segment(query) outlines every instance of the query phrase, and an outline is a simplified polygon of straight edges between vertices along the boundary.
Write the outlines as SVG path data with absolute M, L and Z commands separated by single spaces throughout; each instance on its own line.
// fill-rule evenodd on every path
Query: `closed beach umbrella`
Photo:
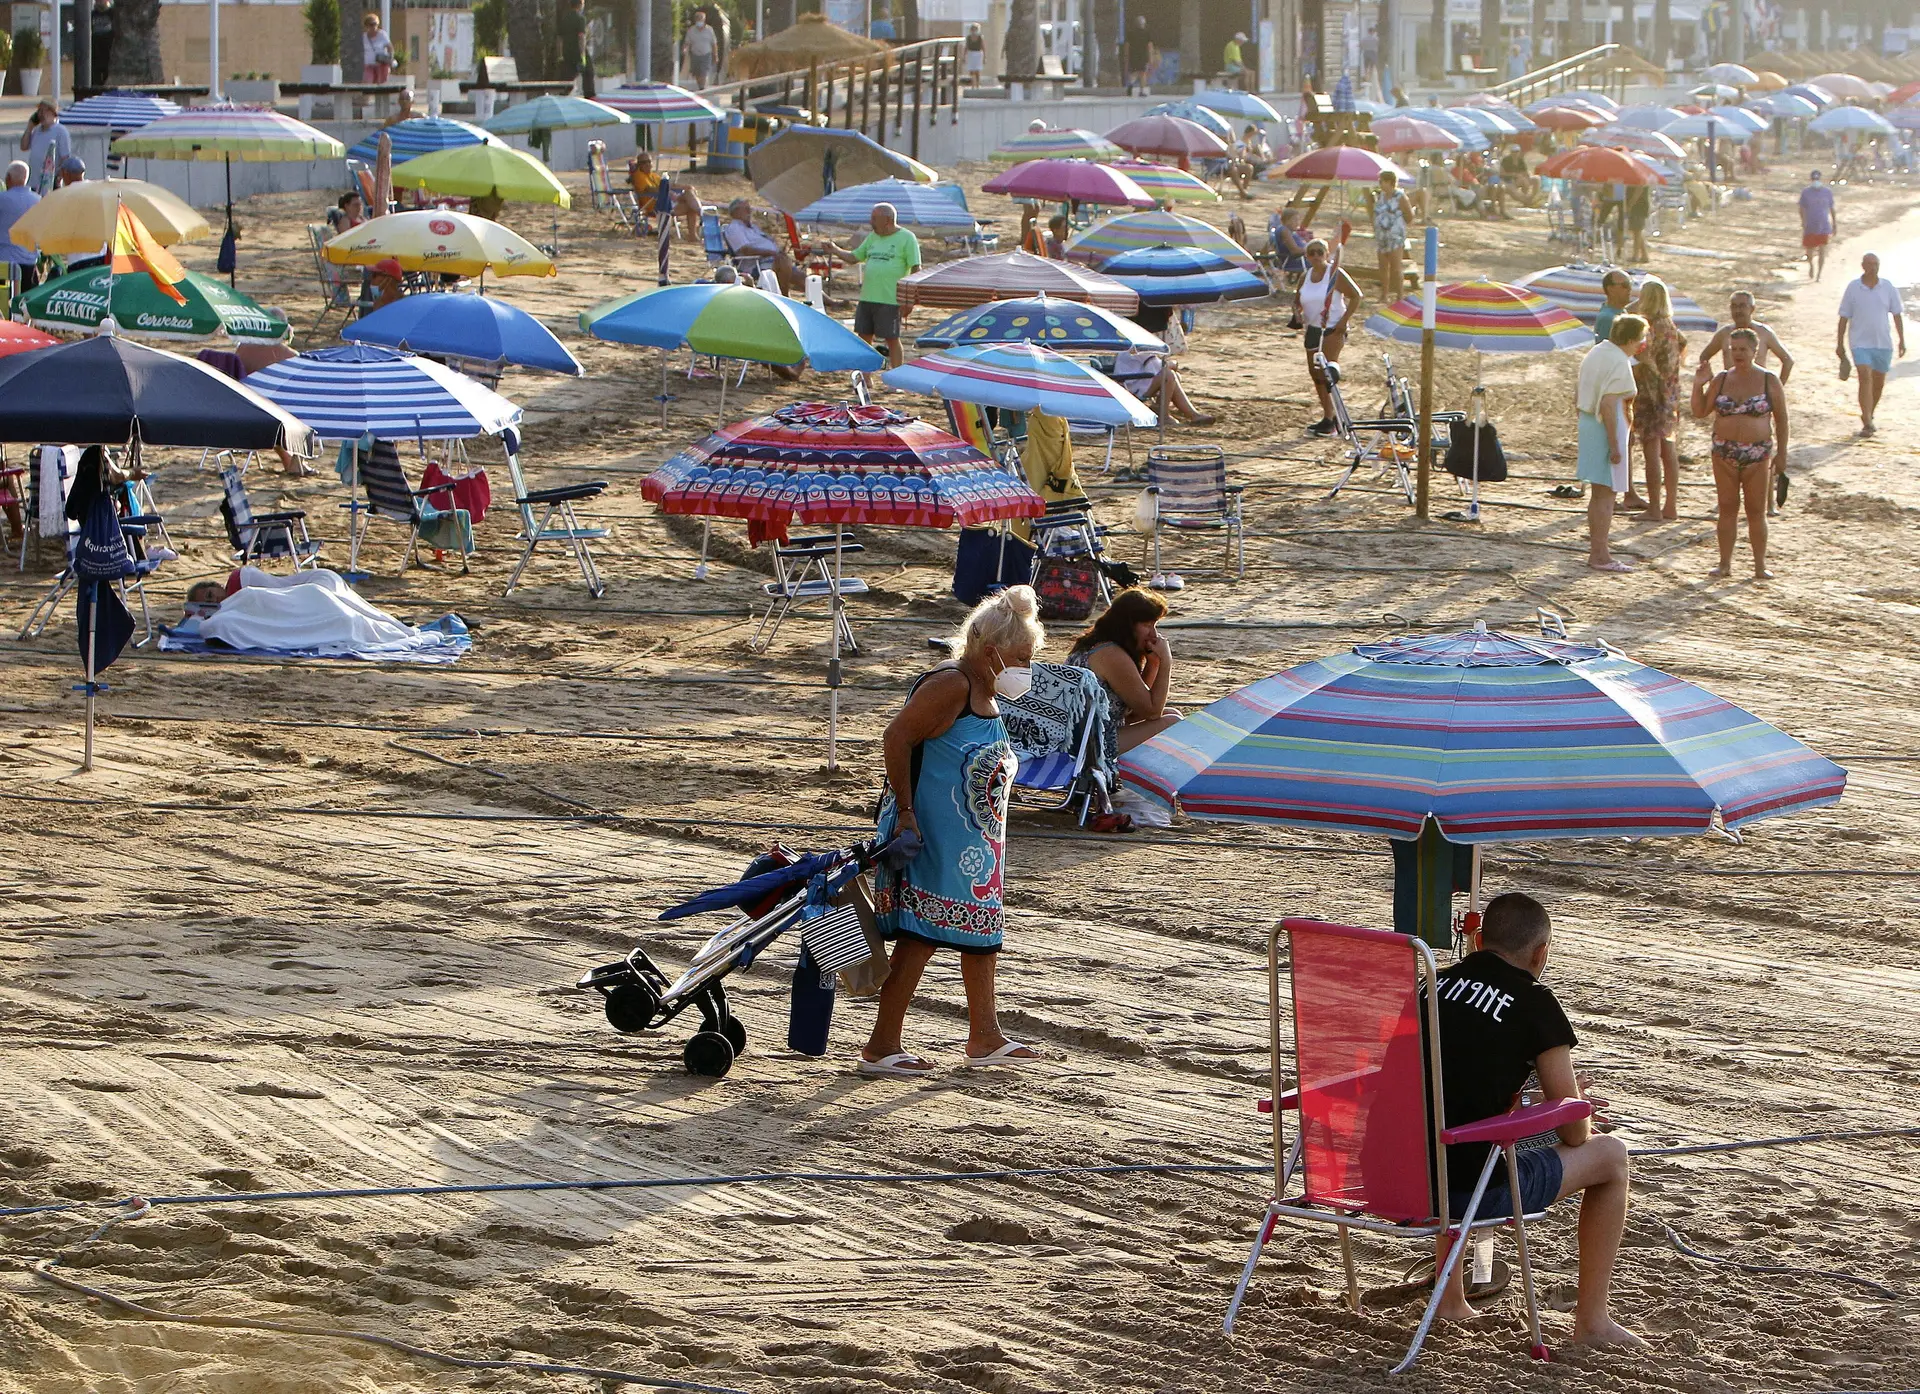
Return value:
M 1191 120 L 1170 115 L 1136 117 L 1105 132 L 1107 139 L 1136 155 L 1161 155 L 1183 161 L 1226 154 L 1226 144 L 1217 136 Z
M 797 212 L 837 189 L 890 177 L 926 185 L 941 182 L 938 172 L 909 157 L 889 149 L 857 131 L 790 125 L 773 137 L 754 145 L 747 153 L 747 170 L 755 189 L 782 211 Z
M 1567 309 L 1526 288 L 1482 279 L 1439 286 L 1436 293 L 1435 346 L 1445 349 L 1470 349 L 1491 353 L 1534 353 L 1593 347 L 1592 329 Z M 1363 324 L 1367 331 L 1399 342 L 1417 344 L 1422 340 L 1422 304 L 1418 297 L 1406 297 L 1372 314 Z
M 288 323 L 281 311 L 266 309 L 214 278 L 190 271 L 173 286 L 185 303 L 166 295 L 150 274 L 116 274 L 111 267 L 103 265 L 66 274 L 19 297 L 19 304 L 29 322 L 41 328 L 76 333 L 93 333 L 109 314 L 122 334 L 135 338 L 166 340 L 202 340 L 225 334 L 233 338 L 280 342 L 288 336 Z
M 1157 211 L 1117 214 L 1074 235 L 1066 244 L 1066 258 L 1098 267 L 1107 259 L 1122 252 L 1161 245 L 1198 247 L 1253 272 L 1260 267 L 1252 253 L 1214 226 L 1199 219 L 1175 212 Z
M 1851 106 L 1838 106 L 1828 110 L 1809 122 L 1807 129 L 1813 133 L 1823 135 L 1890 135 L 1897 129 L 1884 118 L 1863 108 Z
M 1629 127 L 1609 126 L 1586 132 L 1579 137 L 1581 145 L 1597 145 L 1628 151 L 1658 159 L 1678 161 L 1685 158 L 1686 152 L 1678 143 L 1660 131 Z
M 1042 345 L 1030 342 L 963 345 L 930 353 L 882 374 L 881 381 L 906 392 L 1016 411 L 1039 411 L 1071 421 L 1114 426 L 1152 426 L 1157 418 L 1147 406 L 1108 376 Z
M 855 228 L 868 227 L 874 205 L 884 202 L 893 206 L 899 225 L 917 230 L 972 233 L 977 225 L 972 213 L 944 188 L 895 179 L 887 179 L 841 188 L 794 214 L 798 224 Z
M 369 434 L 380 440 L 462 439 L 493 434 L 520 424 L 521 409 L 476 380 L 433 361 L 373 345 L 353 344 L 303 353 L 250 373 L 246 384 L 306 424 L 323 440 L 351 440 Z
M 902 278 L 896 288 L 903 311 L 921 305 L 942 309 L 960 309 L 1015 296 L 1045 294 L 1051 297 L 1092 303 L 1121 314 L 1132 314 L 1139 306 L 1138 296 L 1124 284 L 1086 268 L 1018 251 L 947 262 Z
M 596 99 L 600 104 L 621 112 L 637 124 L 667 124 L 680 122 L 725 120 L 725 111 L 709 100 L 674 84 L 658 82 L 646 82 L 631 86 L 624 86 L 599 93 Z
M 340 336 L 349 341 L 503 367 L 511 365 L 581 377 L 585 370 L 545 325 L 525 311 L 496 297 L 454 292 L 412 294 L 346 325 Z
M 1382 118 L 1372 126 L 1381 153 L 1390 155 L 1416 151 L 1452 151 L 1462 148 L 1463 142 L 1459 137 L 1427 121 L 1405 116 Z
M 496 143 L 472 143 L 424 155 L 393 166 L 392 177 L 393 186 L 472 198 L 491 196 L 507 201 L 549 204 L 565 209 L 571 206 L 570 194 L 546 165 L 521 151 Z
M 1844 790 L 1846 772 L 1781 731 L 1703 689 L 1599 646 L 1516 636 L 1483 629 L 1459 634 L 1406 637 L 1319 659 L 1247 686 L 1194 714 L 1120 758 L 1121 777 L 1154 798 L 1199 818 L 1417 838 L 1429 817 L 1452 842 L 1481 843 L 1560 838 L 1695 835 L 1834 803 Z
M 96 255 L 113 238 L 122 206 L 135 214 L 154 241 L 165 247 L 209 236 L 211 229 L 199 213 L 164 188 L 144 181 L 127 179 L 86 180 L 50 191 L 13 223 L 10 237 L 14 244 L 58 256 Z
M 462 276 L 501 275 L 555 276 L 557 269 L 548 257 L 512 230 L 488 219 L 447 210 L 431 209 L 397 213 L 375 218 L 328 241 L 323 252 L 332 264 L 370 266 L 388 258 L 396 259 L 404 270 L 449 273 Z
M 1120 253 L 1102 264 L 1102 273 L 1133 289 L 1146 306 L 1176 306 L 1264 296 L 1271 292 L 1265 278 L 1214 253 L 1196 247 L 1163 245 Z
M 1607 268 L 1583 263 L 1573 263 L 1554 267 L 1522 277 L 1516 284 L 1538 294 L 1570 311 L 1586 325 L 1592 326 L 1606 302 L 1600 285 Z M 1717 320 L 1691 298 L 1680 293 L 1669 285 L 1675 327 L 1687 333 L 1713 333 L 1718 327 Z M 1628 270 L 1628 275 L 1635 293 L 1651 273 L 1643 270 Z
M 1393 172 L 1403 185 L 1409 182 L 1408 174 L 1392 161 L 1372 151 L 1356 146 L 1331 146 L 1309 152 L 1291 161 L 1278 175 L 1282 179 L 1316 183 L 1339 182 L 1373 184 L 1382 172 Z
M 1055 157 L 1087 159 L 1102 162 L 1123 158 L 1127 152 L 1097 133 L 1079 128 L 1049 128 L 1024 133 L 1005 142 L 990 154 L 989 159 L 996 164 L 1008 164 Z
M 1238 89 L 1210 89 L 1193 95 L 1191 100 L 1194 104 L 1229 116 L 1239 121 L 1250 121 L 1268 124 L 1280 124 L 1283 119 L 1269 103 L 1254 93 Z
M 1108 168 L 1123 173 L 1158 203 L 1171 202 L 1218 202 L 1220 195 L 1196 175 L 1172 166 L 1131 160 L 1113 162 Z
M 1540 177 L 1562 179 L 1591 183 L 1641 185 L 1667 183 L 1666 178 L 1643 158 L 1629 151 L 1582 145 L 1556 155 L 1541 164 L 1536 171 Z
M 958 312 L 941 321 L 915 339 L 916 348 L 933 349 L 978 343 L 1039 343 L 1059 353 L 1166 352 L 1166 343 L 1134 322 L 1093 305 L 1038 296 L 997 301 Z
M 66 107 L 60 114 L 61 123 L 71 127 L 102 127 L 121 132 L 140 129 L 163 117 L 179 113 L 183 108 L 168 99 L 136 92 L 113 90 L 90 97 Z
M 397 162 L 403 162 L 443 150 L 475 145 L 501 144 L 496 138 L 476 125 L 445 117 L 415 117 L 372 132 L 347 150 L 348 156 L 371 164 L 378 155 L 378 137 L 384 134 L 391 142 L 392 158 Z
M 873 371 L 885 359 L 843 324 L 801 302 L 742 284 L 699 283 L 654 288 L 602 303 L 580 314 L 580 327 L 594 338 L 669 350 L 682 348 L 732 359 L 788 365 L 806 362 L 819 372 Z
M 982 186 L 984 192 L 1019 198 L 1141 208 L 1153 208 L 1156 200 L 1124 173 L 1117 172 L 1113 166 L 1078 159 L 1045 159 L 1026 162 L 995 175 Z

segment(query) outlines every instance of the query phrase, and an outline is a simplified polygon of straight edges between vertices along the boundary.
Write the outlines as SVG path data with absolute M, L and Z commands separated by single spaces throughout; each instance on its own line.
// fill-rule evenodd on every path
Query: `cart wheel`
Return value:
M 659 1005 L 657 996 L 648 986 L 635 983 L 616 988 L 606 994 L 604 1009 L 608 1021 L 618 1032 L 633 1033 L 646 1029 L 651 1023 Z
M 725 1034 L 713 1031 L 699 1031 L 689 1039 L 683 1050 L 683 1060 L 688 1071 L 697 1075 L 717 1078 L 725 1075 L 731 1069 L 735 1053 L 731 1042 Z
M 727 1016 L 721 1024 L 720 1031 L 731 1044 L 735 1056 L 743 1054 L 747 1046 L 748 1036 L 743 1023 L 737 1017 Z

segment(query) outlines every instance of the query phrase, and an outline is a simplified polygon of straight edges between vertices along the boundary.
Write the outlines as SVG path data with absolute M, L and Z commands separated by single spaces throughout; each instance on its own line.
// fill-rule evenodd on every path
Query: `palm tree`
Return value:
M 1673 36 L 1670 0 L 1654 0 L 1652 27 L 1651 62 L 1665 69 L 1672 47 Z
M 551 51 L 557 30 L 552 6 L 540 0 L 507 0 L 509 46 L 516 61 L 516 67 L 522 80 L 545 80 L 552 70 Z
M 1011 0 L 1004 58 L 1007 74 L 1017 80 L 1031 76 L 1039 70 L 1038 15 L 1036 0 Z
M 160 9 L 159 0 L 121 0 L 113 6 L 114 38 L 111 54 L 112 80 L 131 83 L 156 83 L 163 80 L 162 61 L 157 31 Z

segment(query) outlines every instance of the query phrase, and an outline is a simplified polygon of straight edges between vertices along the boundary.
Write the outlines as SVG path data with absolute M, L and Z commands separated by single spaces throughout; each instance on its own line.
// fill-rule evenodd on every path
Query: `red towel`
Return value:
M 429 504 L 440 511 L 465 510 L 472 525 L 477 527 L 483 519 L 491 501 L 490 481 L 484 468 L 456 477 L 451 475 L 436 461 L 429 461 L 422 472 L 422 488 L 435 491 L 426 497 Z

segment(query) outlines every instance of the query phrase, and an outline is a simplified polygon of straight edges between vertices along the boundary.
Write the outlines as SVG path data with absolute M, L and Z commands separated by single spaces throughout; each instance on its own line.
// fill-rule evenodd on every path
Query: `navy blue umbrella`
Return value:
M 407 296 L 347 326 L 342 332 L 343 339 L 424 354 L 545 370 L 581 377 L 585 370 L 549 329 L 532 315 L 497 298 L 463 292 L 440 292 Z
M 477 126 L 444 117 L 419 117 L 400 122 L 383 130 L 391 140 L 393 164 L 446 149 L 486 143 L 503 144 L 494 136 Z M 378 157 L 378 129 L 347 150 L 348 156 L 372 164 Z

